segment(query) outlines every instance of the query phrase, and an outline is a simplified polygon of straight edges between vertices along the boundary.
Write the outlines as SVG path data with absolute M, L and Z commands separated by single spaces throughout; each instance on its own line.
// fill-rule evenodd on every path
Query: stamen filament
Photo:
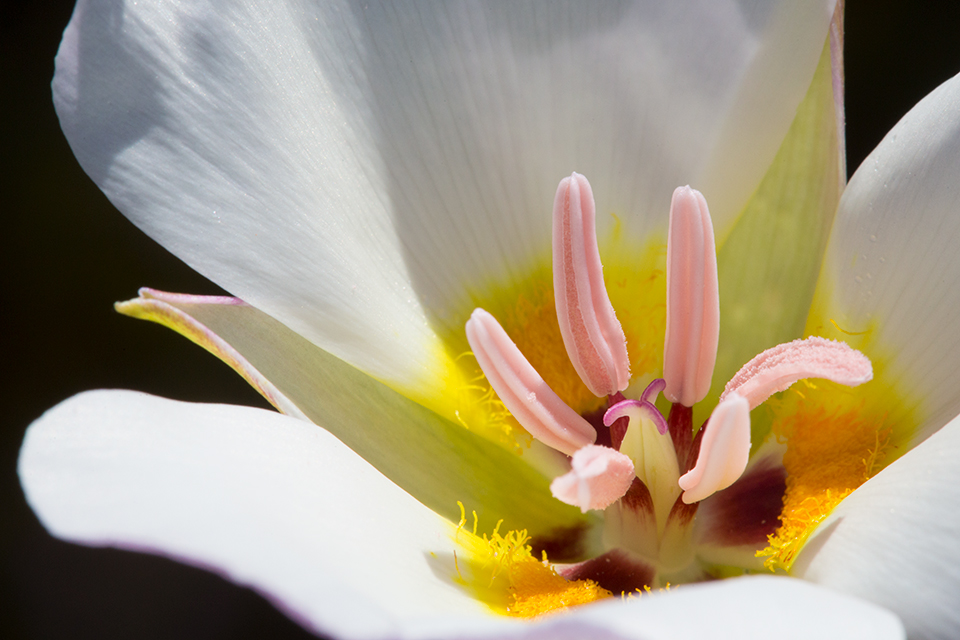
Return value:
M 561 181 L 556 194 L 553 215 L 553 266 L 555 301 L 562 338 L 572 364 L 588 388 L 596 395 L 602 397 L 621 391 L 628 386 L 630 375 L 625 336 L 608 296 L 604 282 L 595 229 L 595 206 L 591 188 L 585 176 L 575 173 Z

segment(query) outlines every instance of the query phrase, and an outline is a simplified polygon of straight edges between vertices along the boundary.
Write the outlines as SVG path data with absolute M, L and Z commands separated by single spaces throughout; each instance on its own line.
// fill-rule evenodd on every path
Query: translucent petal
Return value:
M 901 437 L 918 443 L 960 412 L 960 387 L 957 374 L 960 369 L 960 332 L 956 331 L 960 296 L 960 254 L 957 250 L 960 230 L 960 77 L 953 77 L 917 104 L 889 133 L 853 176 L 842 198 L 806 332 L 841 339 L 864 352 L 874 363 L 878 379 L 894 386 L 903 401 L 887 417 Z
M 80 1 L 59 51 L 53 92 L 61 124 L 81 165 L 125 215 L 191 266 L 324 349 L 408 393 L 424 387 L 440 395 L 445 372 L 435 328 L 459 329 L 471 310 L 470 291 L 492 277 L 513 278 L 549 248 L 549 205 L 557 179 L 575 169 L 592 177 L 602 212 L 616 212 L 634 238 L 662 222 L 673 186 L 692 182 L 707 192 L 719 225 L 732 224 L 779 146 L 811 78 L 826 32 L 834 2 L 720 3 L 710 0 L 680 5 L 653 2 L 621 5 L 487 4 L 412 5 L 401 11 L 392 3 L 116 2 Z M 602 232 L 614 222 L 604 214 Z
M 773 163 L 733 229 L 719 248 L 718 263 L 720 286 L 720 338 L 712 389 L 705 402 L 698 405 L 694 422 L 700 423 L 707 418 L 725 384 L 746 361 L 766 349 L 802 336 L 830 227 L 845 180 L 840 115 L 842 116 L 842 87 L 836 82 L 839 60 L 829 41 L 823 48 L 817 72 L 787 136 Z M 754 442 L 762 442 L 770 421 L 755 413 L 752 420 Z M 716 206 L 710 193 L 704 191 L 715 218 Z

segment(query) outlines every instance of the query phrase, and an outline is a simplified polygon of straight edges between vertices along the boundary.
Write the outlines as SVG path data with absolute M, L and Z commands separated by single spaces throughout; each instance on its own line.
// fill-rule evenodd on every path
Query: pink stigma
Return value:
M 571 456 L 579 449 L 594 442 L 596 438 L 596 431 L 589 423 L 559 398 L 530 364 L 492 315 L 480 308 L 476 308 L 466 324 L 466 335 L 471 348 L 486 378 L 505 406 L 524 428 L 537 439 L 551 447 Z
M 628 386 L 630 375 L 625 336 L 611 304 L 605 288 L 595 230 L 595 206 L 591 188 L 585 176 L 574 173 L 560 182 L 555 199 L 553 217 L 553 267 L 555 299 L 560 330 L 567 353 L 578 374 L 591 392 L 600 397 L 621 391 Z
M 690 407 L 704 398 L 710 387 L 717 354 L 719 331 L 719 296 L 716 254 L 712 223 L 706 201 L 700 192 L 686 186 L 675 189 L 670 208 L 667 254 L 667 270 L 666 329 L 664 349 L 664 378 L 667 384 L 663 395 L 670 401 Z
M 604 509 L 620 499 L 630 487 L 635 476 L 634 464 L 629 457 L 610 448 L 597 445 L 589 445 L 576 452 L 571 461 L 571 471 L 554 479 L 550 486 L 553 496 L 564 503 L 580 507 L 582 512 L 593 509 Z
M 872 379 L 873 375 L 871 362 L 865 355 L 843 343 L 819 337 L 800 339 L 765 350 L 745 364 L 727 384 L 720 398 L 721 402 L 730 394 L 738 394 L 747 400 L 751 409 L 762 403 L 772 394 L 786 389 L 799 380 L 807 378 L 825 379 L 848 386 L 856 386 Z

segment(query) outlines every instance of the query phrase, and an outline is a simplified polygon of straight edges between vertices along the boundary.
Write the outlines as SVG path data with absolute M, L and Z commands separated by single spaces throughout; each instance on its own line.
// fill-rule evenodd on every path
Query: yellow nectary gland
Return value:
M 783 463 L 788 475 L 780 528 L 769 539 L 769 546 L 757 555 L 766 556 L 765 567 L 789 570 L 796 556 L 819 523 L 849 494 L 891 462 L 887 449 L 891 430 L 885 423 L 886 414 L 872 396 L 827 382 L 797 386 L 797 390 L 786 391 L 781 402 L 771 403 L 776 416 L 772 429 L 778 440 L 788 442 Z
M 544 555 L 541 561 L 533 557 L 526 530 L 511 531 L 504 535 L 499 532 L 499 522 L 491 534 L 476 535 L 477 521 L 475 512 L 472 532 L 465 530 L 466 517 L 462 517 L 457 529 L 456 538 L 465 555 L 456 559 L 457 580 L 497 612 L 510 616 L 530 618 L 611 597 L 611 593 L 590 580 L 570 581 L 557 574 Z

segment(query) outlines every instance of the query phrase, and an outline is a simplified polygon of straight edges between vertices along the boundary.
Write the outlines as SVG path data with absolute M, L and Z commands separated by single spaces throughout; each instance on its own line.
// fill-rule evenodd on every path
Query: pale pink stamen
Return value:
M 774 393 L 785 390 L 800 379 L 811 378 L 825 379 L 848 386 L 856 386 L 872 379 L 873 375 L 871 362 L 865 355 L 843 343 L 819 337 L 812 337 L 776 346 L 763 352 L 746 363 L 727 384 L 719 400 L 722 400 L 735 392 L 748 401 L 752 410 Z
M 571 471 L 554 479 L 550 486 L 553 496 L 564 503 L 580 507 L 582 512 L 593 509 L 604 509 L 621 498 L 630 487 L 635 476 L 634 465 L 629 457 L 608 447 L 596 445 L 589 445 L 578 450 L 571 459 Z
M 597 396 L 606 396 L 625 389 L 629 383 L 629 364 L 624 333 L 611 304 L 605 288 L 595 230 L 595 206 L 591 188 L 585 176 L 575 173 L 561 181 L 556 194 L 553 215 L 553 270 L 556 307 L 562 338 L 571 361 L 586 386 Z
M 505 406 L 523 427 L 540 441 L 568 455 L 596 441 L 596 430 L 554 393 L 525 358 L 494 317 L 483 309 L 476 308 L 466 324 L 466 335 L 471 348 L 486 378 Z
M 741 476 L 747 465 L 751 446 L 750 435 L 750 407 L 746 399 L 736 393 L 732 393 L 717 405 L 707 422 L 696 465 L 679 479 L 679 487 L 684 490 L 682 501 L 688 505 L 702 500 L 716 492 L 729 487 Z
M 663 394 L 669 400 L 690 407 L 704 398 L 710 387 L 716 359 L 719 333 L 719 293 L 715 244 L 712 223 L 705 199 L 700 192 L 686 186 L 677 188 L 673 195 L 670 212 L 667 251 L 667 266 L 666 331 L 664 349 L 664 378 L 667 384 Z

